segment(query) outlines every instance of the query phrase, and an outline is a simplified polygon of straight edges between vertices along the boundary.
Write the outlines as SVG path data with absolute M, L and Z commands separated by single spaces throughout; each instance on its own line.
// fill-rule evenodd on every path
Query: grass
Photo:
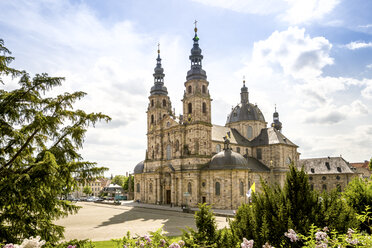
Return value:
M 96 241 L 92 242 L 95 246 L 97 248 L 114 248 L 116 244 L 114 241 L 109 240 L 107 241 Z
M 106 240 L 108 241 L 95 241 L 91 242 L 95 245 L 95 248 L 112 248 L 116 247 L 117 243 L 111 240 Z M 181 238 L 181 236 L 169 236 L 167 237 L 170 243 L 176 242 L 180 240 Z

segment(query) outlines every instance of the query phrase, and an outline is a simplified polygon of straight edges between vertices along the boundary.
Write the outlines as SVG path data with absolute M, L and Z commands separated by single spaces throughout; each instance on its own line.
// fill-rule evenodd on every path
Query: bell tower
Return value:
M 171 107 L 171 102 L 168 93 L 167 89 L 164 85 L 164 70 L 162 67 L 160 55 L 160 45 L 158 44 L 158 51 L 157 61 L 153 76 L 154 78 L 154 85 L 151 87 L 147 112 L 147 126 L 148 150 L 147 158 L 151 159 L 155 159 L 160 156 L 159 148 L 155 148 L 159 146 L 159 142 L 154 139 L 156 129 L 159 129 L 161 121 L 165 117 L 172 114 Z
M 211 100 L 208 88 L 209 83 L 207 80 L 206 72 L 202 68 L 202 61 L 203 57 L 201 48 L 199 46 L 199 38 L 197 34 L 196 20 L 194 30 L 195 34 L 193 40 L 193 46 L 191 50 L 191 54 L 189 57 L 191 63 L 191 67 L 187 74 L 186 78 L 184 95 L 182 100 L 183 104 L 183 122 L 186 127 L 185 143 L 187 148 L 186 154 L 195 155 L 202 155 L 211 156 Z
M 185 88 L 183 100 L 183 107 L 184 121 L 189 124 L 194 123 L 211 123 L 211 100 L 208 88 L 209 83 L 207 80 L 206 72 L 202 68 L 202 62 L 203 56 L 201 53 L 202 51 L 199 46 L 199 38 L 197 34 L 196 20 L 195 22 L 195 34 L 193 40 L 193 47 L 191 50 L 191 54 L 189 57 L 191 63 L 191 67 L 187 74 L 185 85 Z

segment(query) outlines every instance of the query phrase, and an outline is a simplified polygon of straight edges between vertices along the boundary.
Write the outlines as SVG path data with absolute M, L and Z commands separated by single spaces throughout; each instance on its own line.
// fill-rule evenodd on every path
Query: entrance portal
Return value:
M 206 203 L 206 197 L 204 195 L 202 198 L 202 203 Z
M 171 190 L 166 190 L 166 204 L 171 204 Z

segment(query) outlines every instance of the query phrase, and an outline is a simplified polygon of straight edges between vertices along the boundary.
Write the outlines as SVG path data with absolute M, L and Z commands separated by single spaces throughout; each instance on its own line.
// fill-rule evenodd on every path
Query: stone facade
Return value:
M 309 182 L 312 189 L 320 191 L 324 190 L 329 191 L 336 189 L 340 191 L 344 190 L 348 183 L 355 177 L 359 177 L 359 173 L 356 173 L 356 169 L 353 167 L 345 160 L 341 157 L 324 157 L 326 158 L 321 158 L 301 159 L 299 162 L 299 168 L 303 167 L 309 176 Z
M 283 185 L 289 164 L 298 165 L 299 158 L 298 147 L 281 133 L 281 124 L 276 109 L 271 127 L 267 127 L 267 123 L 258 106 L 249 102 L 248 91 L 244 81 L 241 90 L 241 103 L 234 107 L 228 117 L 225 126 L 211 124 L 211 100 L 206 73 L 202 68 L 202 57 L 198 37 L 195 28 L 194 42 L 190 57 L 191 67 L 187 73 L 183 99 L 183 115 L 177 116 L 171 111 L 171 102 L 164 84 L 164 71 L 161 64 L 160 52 L 159 50 L 154 76 L 154 86 L 151 88 L 147 113 L 148 118 L 146 159 L 135 166 L 134 173 L 135 186 L 134 193 L 134 199 L 145 203 L 158 204 L 171 204 L 177 206 L 187 205 L 194 207 L 199 203 L 207 203 L 218 209 L 235 209 L 242 203 L 247 202 L 247 193 L 254 182 L 256 186 L 256 190 L 260 190 L 260 178 L 267 182 Z M 341 180 L 349 182 L 349 174 L 345 174 Z

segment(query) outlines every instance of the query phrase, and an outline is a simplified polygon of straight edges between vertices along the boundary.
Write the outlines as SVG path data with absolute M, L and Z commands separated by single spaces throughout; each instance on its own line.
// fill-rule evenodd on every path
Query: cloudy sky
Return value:
M 363 0 L 207 0 L 90 0 L 80 1 L 34 0 L 0 0 L 0 36 L 16 58 L 12 66 L 27 71 L 32 74 L 46 72 L 54 76 L 63 76 L 67 79 L 57 92 L 85 91 L 89 94 L 75 106 L 87 111 L 102 112 L 111 116 L 113 120 L 108 124 L 100 124 L 88 131 L 82 153 L 85 159 L 110 168 L 109 174 L 124 174 L 132 171 L 134 166 L 145 157 L 146 143 L 146 110 L 150 88 L 153 84 L 152 72 L 155 66 L 157 43 L 161 43 L 161 54 L 166 76 L 164 81 L 177 114 L 182 114 L 181 101 L 186 73 L 190 65 L 188 58 L 192 44 L 194 20 L 198 20 L 198 33 L 204 57 L 203 66 L 207 73 L 212 99 L 212 120 L 214 124 L 224 125 L 231 107 L 239 102 L 243 75 L 249 89 L 251 102 L 258 104 L 270 125 L 275 103 L 283 126 L 283 134 L 299 146 L 302 158 L 342 155 L 347 161 L 354 162 L 368 160 L 372 155 L 372 2 Z M 8 82 L 4 87 L 8 89 L 14 87 L 14 83 Z

